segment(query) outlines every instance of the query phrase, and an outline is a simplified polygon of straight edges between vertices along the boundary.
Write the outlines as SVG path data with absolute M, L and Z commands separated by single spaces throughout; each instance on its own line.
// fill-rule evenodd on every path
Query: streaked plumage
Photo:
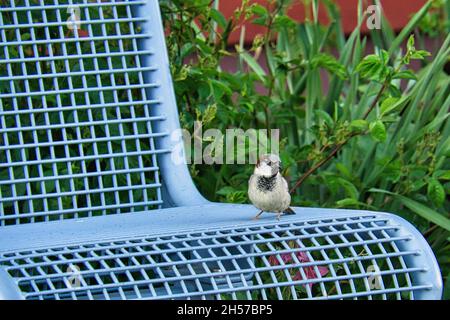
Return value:
M 289 208 L 291 199 L 287 182 L 280 173 L 281 162 L 278 156 L 269 154 L 270 155 L 262 155 L 255 167 L 254 174 L 250 177 L 249 182 L 248 194 L 250 200 L 256 208 L 260 209 L 261 211 L 255 218 L 257 219 L 262 212 L 270 212 L 277 213 L 277 219 L 284 211 L 288 214 L 296 214 Z

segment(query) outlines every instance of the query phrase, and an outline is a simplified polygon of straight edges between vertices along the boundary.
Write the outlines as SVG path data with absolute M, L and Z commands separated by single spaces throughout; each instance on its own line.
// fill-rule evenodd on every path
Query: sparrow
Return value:
M 256 164 L 253 174 L 249 180 L 248 195 L 250 200 L 255 207 L 261 210 L 253 219 L 257 220 L 263 212 L 272 212 L 277 214 L 278 221 L 283 212 L 287 214 L 296 214 L 290 207 L 291 198 L 287 182 L 280 173 L 281 169 L 281 160 L 277 155 L 271 154 L 264 154 L 259 159 Z

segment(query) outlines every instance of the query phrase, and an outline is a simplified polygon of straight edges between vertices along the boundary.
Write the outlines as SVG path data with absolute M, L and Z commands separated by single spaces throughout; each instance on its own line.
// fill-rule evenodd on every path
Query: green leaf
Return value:
M 311 61 L 311 64 L 313 68 L 323 68 L 327 70 L 331 73 L 336 75 L 337 76 L 342 79 L 346 79 L 348 76 L 347 77 L 347 72 L 345 68 L 342 64 L 337 61 L 335 57 L 328 54 L 321 53 L 314 56 Z
M 407 51 L 411 51 L 414 50 L 415 39 L 413 34 L 412 33 L 408 39 L 407 44 Z
M 403 70 L 393 75 L 392 79 L 408 79 L 417 80 L 417 78 L 415 74 L 414 74 L 412 70 Z
M 350 129 L 353 131 L 362 131 L 367 130 L 368 126 L 368 124 L 367 120 L 359 119 L 351 121 L 350 125 Z
M 295 28 L 296 24 L 296 22 L 292 19 L 285 15 L 277 15 L 275 18 L 274 22 L 274 26 L 278 29 L 285 28 Z
M 380 108 L 380 112 L 382 116 L 389 113 L 391 111 L 396 108 L 396 104 L 399 100 L 399 98 L 395 97 L 388 97 L 382 102 Z
M 346 179 L 351 180 L 353 179 L 353 177 L 350 171 L 345 165 L 341 163 L 337 163 L 336 165 L 336 169 L 339 170 L 339 171 Z
M 261 25 L 266 25 L 269 14 L 266 8 L 264 6 L 254 3 L 250 8 L 250 12 L 254 14 L 257 18 L 256 17 L 253 21 L 254 24 Z
M 333 119 L 331 117 L 328 113 L 322 110 L 315 110 L 314 112 L 316 117 L 319 121 L 318 122 L 320 122 L 320 120 L 322 120 L 326 123 L 328 127 L 332 128 L 334 125 Z
M 211 17 L 221 28 L 225 29 L 227 25 L 227 23 L 226 19 L 221 12 L 213 8 L 212 8 L 210 13 Z
M 442 172 L 439 172 L 437 175 L 438 179 L 443 180 L 450 180 L 450 170 L 446 170 Z
M 401 196 L 399 196 L 402 203 L 411 210 L 416 213 L 428 220 L 444 228 L 450 232 L 450 220 L 442 215 L 438 212 L 418 202 L 408 198 Z
M 381 60 L 381 62 L 385 65 L 387 65 L 389 61 L 389 55 L 387 51 L 382 49 L 381 51 L 380 49 L 380 55 L 379 53 Z
M 360 202 L 353 198 L 346 198 L 344 199 L 343 199 L 336 201 L 337 206 L 340 207 L 346 207 L 359 206 Z
M 354 186 L 354 184 L 346 180 L 342 179 L 340 179 L 341 186 L 345 189 L 346 195 L 350 198 L 358 199 L 359 197 L 359 193 L 358 189 Z
M 248 65 L 255 73 L 262 82 L 264 82 L 266 74 L 264 70 L 256 60 L 250 55 L 246 52 L 244 51 L 240 51 L 239 53 L 240 55 Z
M 380 57 L 378 55 L 372 54 L 367 56 L 360 62 L 356 68 L 356 71 L 359 72 L 361 77 L 370 79 L 378 75 L 379 71 L 379 70 L 382 66 L 382 62 Z
M 229 186 L 226 186 L 222 188 L 216 192 L 216 194 L 226 196 L 236 191 L 233 187 Z
M 428 207 L 421 203 L 401 195 L 384 190 L 373 188 L 368 191 L 372 192 L 385 193 L 393 196 L 399 200 L 402 204 L 415 213 L 429 221 L 434 223 L 447 230 L 450 231 L 450 219 L 449 219 L 438 212 Z
M 346 198 L 336 201 L 337 208 L 338 207 L 340 208 L 357 207 L 357 208 L 362 207 L 367 208 L 372 210 L 376 210 L 376 208 L 363 202 L 355 200 L 356 199 L 350 198 Z
M 402 93 L 399 88 L 392 84 L 390 84 L 388 88 L 389 93 L 393 96 L 396 97 L 400 98 L 402 95 Z
M 256 3 L 251 5 L 250 11 L 254 14 L 260 16 L 267 16 L 268 14 L 268 13 L 267 9 L 263 6 L 259 4 Z
M 450 278 L 448 275 L 447 277 L 447 281 L 446 279 L 443 292 L 443 296 L 442 299 L 445 300 L 450 300 Z
M 204 124 L 208 124 L 209 123 L 215 118 L 217 111 L 217 105 L 215 104 L 211 104 L 213 105 L 209 105 L 205 111 L 202 119 Z
M 431 55 L 430 52 L 423 50 L 416 50 L 418 51 L 413 51 L 410 57 L 411 59 L 415 59 L 422 60 L 426 57 Z
M 437 179 L 431 178 L 430 178 L 428 182 L 427 195 L 430 200 L 437 206 L 442 206 L 443 203 L 445 199 L 445 191 L 442 185 Z
M 221 99 L 222 98 L 224 94 L 231 95 L 232 95 L 233 91 L 226 85 L 226 82 L 224 82 L 216 80 L 211 80 L 212 92 L 216 101 Z
M 26 41 L 31 39 L 31 37 L 30 33 L 25 33 L 21 35 L 21 39 L 22 41 Z
M 368 55 L 360 62 L 356 68 L 356 72 L 358 72 L 362 78 L 376 81 L 380 82 L 384 82 L 384 81 L 392 71 L 391 72 L 392 68 L 388 66 L 388 57 L 386 51 L 381 51 L 380 55 L 374 54 Z
M 385 126 L 383 122 L 379 120 L 375 120 L 377 121 L 372 122 L 369 127 L 371 135 L 376 141 L 380 142 L 384 142 L 386 139 L 386 130 Z
M 179 71 L 179 72 L 174 75 L 174 81 L 182 81 L 187 79 L 190 69 L 191 68 L 187 65 L 183 65 L 183 66 Z

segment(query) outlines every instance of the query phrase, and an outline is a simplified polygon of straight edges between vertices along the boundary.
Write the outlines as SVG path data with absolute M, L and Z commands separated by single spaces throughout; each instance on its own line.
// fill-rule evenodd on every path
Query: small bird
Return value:
M 263 212 L 273 212 L 277 214 L 278 221 L 283 212 L 287 214 L 296 214 L 290 207 L 289 208 L 291 199 L 287 182 L 280 173 L 281 169 L 281 160 L 277 155 L 271 154 L 264 154 L 259 159 L 256 164 L 253 175 L 250 177 L 249 182 L 248 194 L 250 200 L 255 207 L 261 210 L 253 219 L 257 220 Z

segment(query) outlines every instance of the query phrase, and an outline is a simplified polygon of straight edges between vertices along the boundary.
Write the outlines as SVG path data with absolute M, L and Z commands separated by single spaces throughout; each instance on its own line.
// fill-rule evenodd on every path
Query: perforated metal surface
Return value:
M 164 119 L 159 116 L 151 116 L 151 108 L 160 101 L 151 92 L 159 86 L 158 79 L 152 79 L 152 74 L 159 66 L 152 62 L 152 50 L 139 48 L 138 41 L 153 36 L 140 30 L 140 24 L 147 19 L 132 15 L 135 9 L 147 1 L 78 1 L 72 6 L 72 1 L 13 0 L 0 2 L 0 226 L 16 224 L 145 210 L 157 207 L 162 203 L 156 154 L 168 151 L 155 148 L 155 139 L 167 134 L 153 131 L 153 123 Z M 142 56 L 150 57 L 147 64 L 142 63 Z
M 7 265 L 6 269 L 16 281 L 27 299 L 138 299 L 171 298 L 216 299 L 301 299 L 305 298 L 414 299 L 418 292 L 432 288 L 432 283 L 419 283 L 414 280 L 414 273 L 426 271 L 428 267 L 408 264 L 409 258 L 423 254 L 420 250 L 406 250 L 402 249 L 412 236 L 398 233 L 400 226 L 384 218 L 372 215 L 352 218 L 328 219 L 313 221 L 206 231 L 142 238 L 131 238 L 119 241 L 97 243 L 2 254 L 0 263 Z

